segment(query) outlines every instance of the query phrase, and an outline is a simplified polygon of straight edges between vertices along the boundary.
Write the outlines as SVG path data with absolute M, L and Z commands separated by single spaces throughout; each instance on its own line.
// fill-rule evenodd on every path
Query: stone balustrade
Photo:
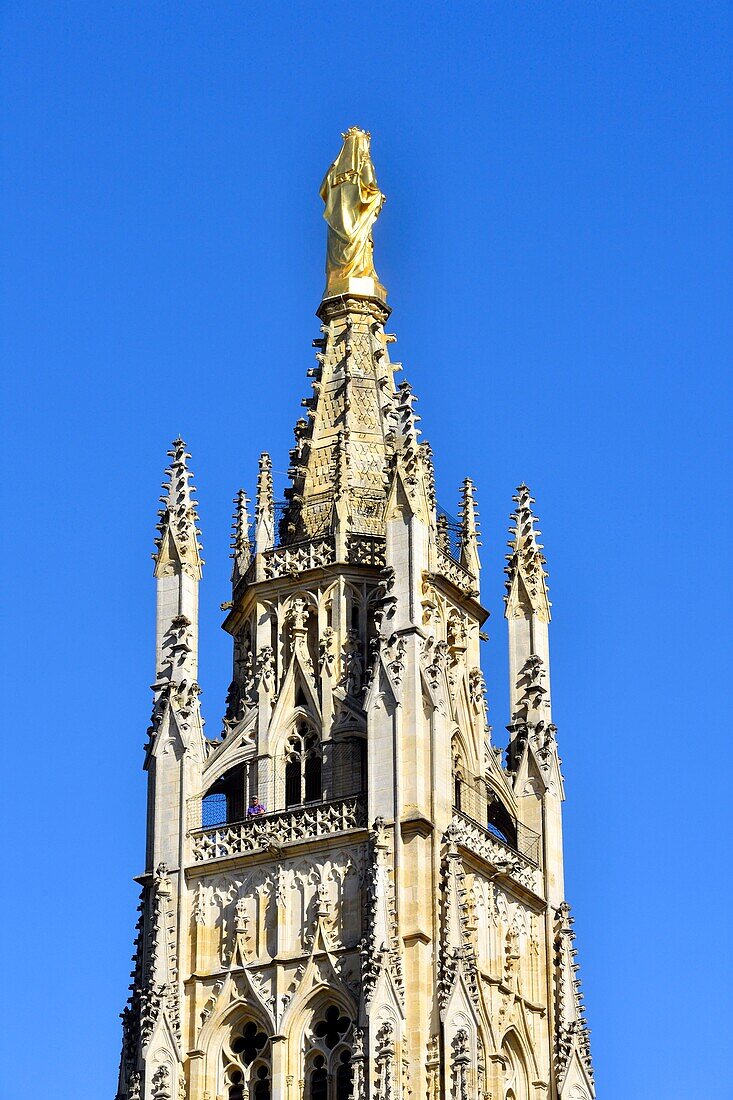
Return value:
M 194 861 L 213 860 L 281 847 L 287 844 L 324 837 L 367 827 L 367 809 L 365 796 L 354 796 L 341 800 L 296 807 L 284 811 L 253 816 L 240 822 L 193 830 L 191 834 Z
M 348 541 L 348 561 L 353 564 L 375 566 L 381 568 L 385 565 L 386 540 L 382 536 L 367 534 L 351 534 Z
M 265 552 L 265 574 L 267 579 L 296 574 L 323 567 L 335 563 L 335 550 L 332 538 L 320 538 L 271 548 Z
M 469 851 L 497 867 L 521 884 L 536 892 L 540 884 L 539 871 L 530 859 L 463 814 L 454 812 L 452 827 L 452 833 L 455 841 Z
M 459 589 L 466 594 L 473 597 L 477 597 L 477 589 L 476 580 L 467 569 L 451 556 L 440 549 L 438 555 L 438 565 L 437 572 L 453 583 Z

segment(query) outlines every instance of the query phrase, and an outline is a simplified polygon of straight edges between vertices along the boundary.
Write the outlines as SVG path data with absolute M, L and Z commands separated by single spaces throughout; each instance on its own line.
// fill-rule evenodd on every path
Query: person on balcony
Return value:
M 250 806 L 248 807 L 247 816 L 256 816 L 267 812 L 266 808 L 260 801 L 257 795 L 253 795 L 251 799 Z

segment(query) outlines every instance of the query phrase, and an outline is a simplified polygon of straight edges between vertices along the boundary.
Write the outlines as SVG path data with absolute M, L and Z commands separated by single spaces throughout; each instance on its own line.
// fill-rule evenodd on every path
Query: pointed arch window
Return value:
M 342 1050 L 339 1056 L 338 1063 L 336 1070 L 336 1100 L 350 1100 L 352 1093 L 353 1070 L 352 1061 L 352 1055 L 350 1050 Z
M 300 723 L 287 740 L 285 759 L 285 804 L 287 808 L 322 799 L 322 755 L 320 737 L 305 723 Z
M 237 1069 L 231 1069 L 229 1075 L 228 1100 L 245 1100 L 244 1087 L 245 1089 L 244 1076 L 241 1070 Z
M 309 1038 L 309 1049 L 306 1059 L 306 1086 L 304 1100 L 351 1100 L 353 1077 L 352 1050 L 353 1020 L 332 1003 L 317 1017 Z
M 310 1100 L 328 1100 L 328 1074 L 326 1065 L 326 1061 L 323 1055 L 319 1054 L 313 1058 L 310 1076 Z
M 504 1096 L 505 1100 L 529 1100 L 529 1077 L 525 1057 L 519 1042 L 514 1033 L 510 1032 L 505 1038 L 502 1044 L 501 1052 L 505 1060 L 504 1072 L 505 1082 L 505 1089 Z
M 454 809 L 460 812 L 463 808 L 464 797 L 463 797 L 466 778 L 466 770 L 464 754 L 459 738 L 454 734 L 451 744 L 453 787 L 453 803 Z
M 228 1067 L 226 1073 L 227 1090 L 225 1094 L 227 1100 L 271 1100 L 271 1079 L 270 1040 L 264 1031 L 254 1021 L 250 1020 L 240 1025 L 233 1033 L 224 1054 Z

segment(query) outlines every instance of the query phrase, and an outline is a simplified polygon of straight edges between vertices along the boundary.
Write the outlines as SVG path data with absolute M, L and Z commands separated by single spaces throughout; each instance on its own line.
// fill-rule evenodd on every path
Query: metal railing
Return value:
M 269 811 L 277 812 L 295 809 L 304 805 L 314 806 L 366 793 L 366 741 L 359 737 L 346 737 L 307 745 L 302 740 L 294 743 L 288 751 L 274 756 L 253 757 L 237 764 L 216 778 L 202 795 L 191 797 L 188 802 L 187 823 L 189 831 L 204 827 L 215 827 L 246 820 L 254 797 Z
M 453 811 L 471 820 L 489 835 L 528 860 L 537 867 L 540 861 L 540 836 L 530 828 L 512 816 L 490 789 L 486 781 L 480 778 L 454 775 L 454 788 Z

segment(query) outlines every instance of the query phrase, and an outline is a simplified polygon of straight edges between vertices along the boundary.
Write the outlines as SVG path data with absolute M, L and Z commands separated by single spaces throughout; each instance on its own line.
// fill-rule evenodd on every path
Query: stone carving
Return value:
M 363 997 L 367 1004 L 370 1000 L 380 974 L 384 969 L 388 972 L 392 980 L 397 996 L 404 1000 L 404 981 L 400 943 L 397 931 L 394 888 L 390 870 L 390 847 L 384 820 L 379 816 L 374 822 L 370 839 L 369 857 L 365 871 L 364 894 L 366 935 L 362 938 L 361 951 L 361 968 Z
M 396 607 L 396 598 L 394 594 L 395 580 L 395 571 L 391 566 L 382 570 L 382 577 L 377 587 L 378 597 L 374 605 L 374 620 L 377 630 L 383 631 L 385 620 L 389 621 L 394 616 Z
M 395 1064 L 396 1060 L 394 1030 L 391 1022 L 385 1021 L 378 1030 L 375 1041 L 376 1089 L 375 1094 L 375 1100 L 397 1100 L 396 1068 Z
M 481 669 L 477 667 L 472 669 L 469 674 L 469 689 L 471 701 L 474 708 L 477 713 L 485 711 L 486 705 L 486 689 L 485 680 Z
M 155 540 L 156 551 L 153 556 L 156 564 L 156 577 L 171 576 L 180 571 L 196 580 L 200 579 L 202 562 L 200 555 L 197 503 L 192 497 L 195 489 L 190 483 L 192 475 L 186 463 L 190 456 L 182 439 L 177 438 L 168 453 L 172 461 L 166 472 L 168 480 L 163 483 L 164 495 L 160 498 L 164 506 L 159 512 L 158 534 Z
M 576 1050 L 587 1073 L 590 1083 L 594 1083 L 594 1073 L 590 1048 L 590 1033 L 585 1016 L 584 999 L 576 961 L 577 951 L 574 945 L 575 935 L 570 907 L 566 902 L 555 910 L 554 937 L 555 1001 L 556 1026 L 555 1031 L 555 1055 L 557 1062 L 559 1082 L 562 1082 L 574 1051 Z
M 358 634 L 355 630 L 349 630 L 344 646 L 343 663 L 343 670 L 341 683 L 347 695 L 358 697 L 362 685 L 363 665 L 361 654 L 361 649 Z
M 522 483 L 513 498 L 517 506 L 512 515 L 511 539 L 508 543 L 510 554 L 506 556 L 507 565 L 505 571 L 507 576 L 505 601 L 507 618 L 521 618 L 533 613 L 543 622 L 550 622 L 550 605 L 547 594 L 545 559 L 541 545 L 536 539 L 541 532 L 535 529 L 535 519 L 531 507 L 534 501 L 527 486 Z
M 153 1100 L 171 1100 L 170 1081 L 170 1067 L 166 1064 L 161 1064 L 152 1077 L 152 1094 Z
M 319 642 L 319 662 L 321 673 L 325 676 L 332 677 L 335 661 L 334 645 L 335 633 L 331 627 L 326 627 Z
M 263 691 L 268 695 L 272 695 L 275 688 L 275 661 L 272 647 L 265 646 L 261 649 L 258 661 L 258 672 L 259 684 Z
M 253 817 L 234 825 L 223 825 L 194 832 L 192 839 L 193 855 L 196 861 L 216 859 L 277 847 L 296 841 L 330 835 L 354 829 L 366 828 L 366 806 L 363 799 L 359 796 L 296 809 L 278 814 L 270 814 L 263 818 Z
M 214 984 L 210 995 L 205 1004 L 200 1017 L 201 1026 L 203 1026 L 210 1017 L 216 1005 L 219 996 L 223 988 L 224 983 L 223 979 L 218 979 Z
M 493 834 L 463 815 L 454 819 L 451 829 L 455 841 L 483 859 L 493 864 L 521 884 L 531 889 L 537 889 L 539 872 L 529 859 L 516 851 Z
M 194 922 L 198 925 L 204 925 L 206 922 L 206 893 L 203 884 L 199 883 L 196 890 L 193 909 L 193 914 Z
M 475 1006 L 479 1006 L 478 972 L 473 937 L 474 928 L 470 926 L 467 901 L 468 893 L 464 868 L 457 846 L 460 839 L 460 833 L 454 822 L 447 830 L 445 836 L 446 850 L 442 871 L 442 924 L 439 975 L 439 996 L 441 1007 L 445 1008 L 460 971 L 463 977 Z
M 427 1073 L 427 1100 L 440 1100 L 441 1091 L 440 1070 L 440 1039 L 438 1035 L 433 1035 L 428 1039 L 426 1065 Z
M 383 567 L 385 563 L 385 539 L 380 535 L 350 533 L 348 537 L 348 559 L 351 564 Z M 380 501 L 380 509 L 383 510 L 383 505 Z
M 459 1029 L 453 1038 L 451 1044 L 451 1052 L 452 1092 L 453 1100 L 469 1100 L 469 1069 L 471 1059 L 469 1049 L 469 1035 L 465 1029 Z
M 293 576 L 332 564 L 335 560 L 335 547 L 331 537 L 315 539 L 271 549 L 265 552 L 265 569 L 267 580 L 290 575 Z
M 437 554 L 438 572 L 458 589 L 465 594 L 472 597 L 478 597 L 476 583 L 470 572 L 463 566 L 448 554 L 439 549 Z
M 398 688 L 401 683 L 404 671 L 404 659 L 407 644 L 405 638 L 399 635 L 392 635 L 386 644 L 385 651 L 385 658 L 394 683 Z
M 353 1070 L 351 1100 L 366 1100 L 365 1045 L 365 1029 L 356 1025 L 353 1030 L 352 1043 L 352 1064 Z
M 432 687 L 435 691 L 440 683 L 442 674 L 447 670 L 448 647 L 446 642 L 436 640 L 431 636 L 425 640 L 424 649 L 425 672 Z

